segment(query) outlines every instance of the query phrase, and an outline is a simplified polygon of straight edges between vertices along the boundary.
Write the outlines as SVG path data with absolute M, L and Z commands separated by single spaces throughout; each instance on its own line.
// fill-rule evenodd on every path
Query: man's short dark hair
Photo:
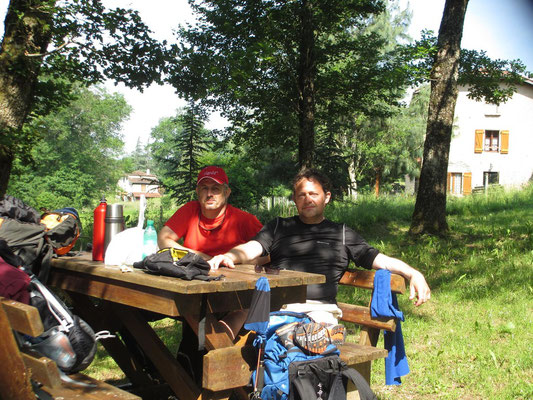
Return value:
M 323 174 L 323 173 L 316 169 L 311 168 L 307 168 L 302 170 L 294 177 L 292 182 L 293 192 L 294 193 L 296 185 L 301 179 L 314 180 L 318 182 L 322 187 L 325 193 L 331 192 L 331 183 L 328 177 Z

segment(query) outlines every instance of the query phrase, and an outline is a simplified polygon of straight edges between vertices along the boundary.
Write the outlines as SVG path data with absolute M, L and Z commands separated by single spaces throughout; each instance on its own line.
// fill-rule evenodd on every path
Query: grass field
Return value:
M 403 378 L 402 386 L 385 386 L 383 361 L 373 363 L 371 384 L 379 399 L 533 399 L 533 185 L 520 191 L 501 192 L 448 200 L 448 219 L 450 234 L 445 238 L 434 237 L 410 238 L 407 233 L 415 199 L 400 197 L 360 197 L 356 203 L 338 203 L 328 206 L 327 213 L 330 219 L 345 222 L 358 231 L 373 245 L 386 254 L 400 258 L 424 273 L 432 290 L 432 301 L 416 309 L 404 294 L 398 300 L 406 319 L 402 326 L 411 373 Z M 100 351 L 96 360 L 87 372 L 101 378 L 117 378 L 121 376 L 104 352 Z M 180 325 L 170 319 L 157 322 L 160 334 L 175 347 L 179 338 Z M 338 297 L 343 301 L 362 302 L 361 294 L 343 287 Z M 357 332 L 349 326 L 349 340 L 357 341 Z M 274 211 L 258 213 L 262 219 L 273 215 Z

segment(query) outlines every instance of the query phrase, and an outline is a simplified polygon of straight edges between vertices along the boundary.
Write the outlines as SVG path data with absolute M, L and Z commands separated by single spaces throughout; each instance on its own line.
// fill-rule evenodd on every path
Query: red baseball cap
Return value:
M 211 179 L 220 184 L 229 184 L 228 178 L 225 172 L 222 168 L 214 166 L 209 166 L 202 169 L 199 174 L 197 180 L 197 184 L 204 179 Z

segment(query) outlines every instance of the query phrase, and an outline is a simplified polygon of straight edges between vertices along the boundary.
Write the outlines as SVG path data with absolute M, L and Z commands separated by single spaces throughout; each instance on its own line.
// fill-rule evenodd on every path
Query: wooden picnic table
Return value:
M 252 265 L 240 265 L 235 269 L 222 268 L 210 274 L 225 276 L 217 281 L 186 280 L 148 274 L 140 270 L 125 272 L 119 266 L 107 266 L 100 262 L 92 262 L 90 253 L 84 253 L 80 256 L 54 258 L 52 262 L 49 284 L 66 291 L 72 300 L 75 312 L 92 326 L 95 331 L 104 330 L 115 332 L 125 329 L 148 357 L 166 383 L 180 400 L 229 398 L 231 390 L 219 384 L 213 391 L 197 385 L 158 336 L 147 321 L 146 312 L 152 312 L 168 317 L 179 317 L 186 321 L 197 334 L 205 329 L 205 346 L 207 351 L 236 346 L 225 331 L 216 328 L 216 313 L 249 308 L 256 281 L 261 276 L 267 276 L 271 289 L 271 310 L 278 310 L 283 304 L 305 302 L 307 285 L 325 282 L 323 275 L 284 270 L 276 274 L 257 273 Z M 148 399 L 157 392 L 152 378 L 135 359 L 130 347 L 117 338 L 103 339 L 102 343 L 135 388 L 144 388 Z M 209 366 L 204 365 L 203 387 L 208 380 L 206 370 L 217 371 L 217 367 L 211 360 Z M 250 371 L 233 371 L 232 373 L 250 374 Z

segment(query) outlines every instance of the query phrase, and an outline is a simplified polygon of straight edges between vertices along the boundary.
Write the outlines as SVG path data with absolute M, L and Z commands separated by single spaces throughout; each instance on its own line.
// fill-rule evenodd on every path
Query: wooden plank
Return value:
M 231 269 L 223 268 L 218 270 L 215 274 L 219 273 L 223 274 L 227 270 L 229 279 L 247 280 L 249 289 L 254 289 L 256 281 L 261 277 L 266 277 L 269 281 L 269 286 L 272 288 L 324 283 L 325 281 L 325 276 L 321 274 L 306 273 L 302 273 L 298 271 L 285 270 L 281 270 L 276 274 L 268 274 L 264 272 L 259 273 L 255 271 L 255 266 L 251 265 L 244 265 L 238 264 L 235 269 Z
M 349 365 L 357 364 L 382 358 L 385 358 L 388 354 L 387 349 L 380 349 L 375 347 L 362 345 L 353 343 L 346 343 L 338 347 L 341 353 L 339 357 Z
M 230 347 L 219 349 L 209 351 L 204 357 L 203 368 L 203 387 L 210 390 L 221 390 L 243 386 L 249 383 L 251 372 L 256 368 L 257 356 L 257 349 L 250 345 L 246 345 L 241 347 Z M 387 350 L 378 348 L 351 343 L 346 343 L 339 347 L 341 354 L 340 358 L 349 365 L 355 365 L 386 357 L 388 353 Z
M 25 349 L 21 352 L 26 368 L 30 371 L 32 379 L 44 385 L 54 388 L 61 386 L 61 381 L 58 367 L 54 361 L 36 352 L 27 349 Z
M 360 288 L 372 290 L 374 286 L 374 280 L 375 270 L 347 270 L 343 275 L 339 283 L 345 285 L 351 286 L 355 286 Z M 406 281 L 404 277 L 400 275 L 396 274 L 391 274 L 391 291 L 402 294 L 406 291 Z
M 61 386 L 54 388 L 44 386 L 40 389 L 56 399 L 74 399 L 97 400 L 140 400 L 141 398 L 133 394 L 106 383 L 92 378 L 83 374 L 80 373 L 72 375 L 68 377 L 75 382 L 62 382 Z
M 11 300 L 0 298 L 1 303 L 6 313 L 12 328 L 17 331 L 31 336 L 36 337 L 43 333 L 44 330 L 40 316 L 37 309 L 35 307 Z
M 0 392 L 2 399 L 30 400 L 34 400 L 35 396 L 31 387 L 29 374 L 26 370 L 23 361 L 13 334 L 9 320 L 4 308 L 0 306 L 0 360 L 2 360 L 2 365 L 0 369 Z
M 206 316 L 205 337 L 205 347 L 208 349 L 212 349 L 232 346 L 233 342 L 222 327 L 214 317 L 211 313 Z M 191 315 L 189 314 L 184 317 L 195 334 L 198 335 L 199 317 L 198 315 Z
M 234 346 L 210 351 L 204 356 L 203 367 L 203 380 L 202 384 L 204 388 L 215 391 L 239 387 L 247 385 L 250 379 L 251 373 L 256 368 L 257 354 L 257 350 L 252 346 L 248 346 L 238 347 Z
M 396 318 L 372 318 L 369 307 L 355 305 L 344 303 L 338 303 L 339 308 L 342 310 L 343 315 L 342 320 L 373 328 L 381 329 L 394 332 L 396 328 Z
M 325 282 L 322 275 L 283 270 L 279 275 L 255 273 L 254 265 L 239 265 L 234 269 L 222 268 L 210 274 L 215 275 L 225 275 L 221 281 L 203 281 L 197 280 L 187 281 L 183 279 L 147 274 L 137 269 L 124 273 L 117 266 L 107 266 L 100 262 L 92 261 L 90 253 L 84 252 L 82 256 L 76 257 L 61 257 L 52 259 L 52 275 L 57 271 L 82 273 L 90 276 L 131 283 L 133 285 L 152 287 L 171 292 L 184 294 L 207 293 L 252 289 L 255 285 L 255 281 L 261 276 L 267 276 L 272 282 L 272 287 L 281 286 L 290 286 L 295 284 L 308 284 Z
M 253 265 L 238 265 L 236 269 L 222 268 L 210 274 L 215 275 L 225 275 L 221 281 L 203 281 L 197 280 L 187 281 L 182 279 L 148 274 L 134 268 L 132 272 L 122 272 L 120 268 L 115 266 L 107 266 L 103 263 L 91 260 L 90 253 L 85 252 L 81 257 L 60 257 L 52 259 L 52 269 L 56 271 L 60 270 L 81 273 L 96 277 L 130 283 L 134 285 L 153 287 L 176 293 L 188 294 L 253 289 L 255 282 L 262 274 L 255 273 Z M 281 271 L 279 275 L 266 274 L 272 281 L 272 286 L 290 286 L 296 283 L 307 284 L 323 282 L 325 278 L 321 275 L 304 273 L 296 271 Z
M 90 260 L 88 253 L 78 257 L 59 257 L 51 260 L 52 267 L 52 272 L 61 271 L 82 274 L 89 276 L 93 279 L 96 277 L 104 278 L 108 281 L 127 282 L 134 286 L 158 288 L 164 290 L 176 293 L 188 294 L 191 293 L 206 293 L 216 291 L 215 286 L 209 282 L 197 280 L 187 281 L 182 279 L 148 274 L 138 269 L 133 268 L 132 272 L 123 272 L 119 267 L 113 266 L 107 266 L 102 263 Z
M 82 274 L 59 270 L 55 270 L 50 276 L 49 283 L 50 286 L 57 287 L 67 291 L 79 293 L 85 295 L 151 311 L 174 317 L 180 315 L 176 299 L 179 298 L 179 294 L 144 286 L 133 285 L 129 282 L 111 280 L 98 276 L 89 276 Z M 195 305 L 192 297 L 188 297 L 182 304 Z

